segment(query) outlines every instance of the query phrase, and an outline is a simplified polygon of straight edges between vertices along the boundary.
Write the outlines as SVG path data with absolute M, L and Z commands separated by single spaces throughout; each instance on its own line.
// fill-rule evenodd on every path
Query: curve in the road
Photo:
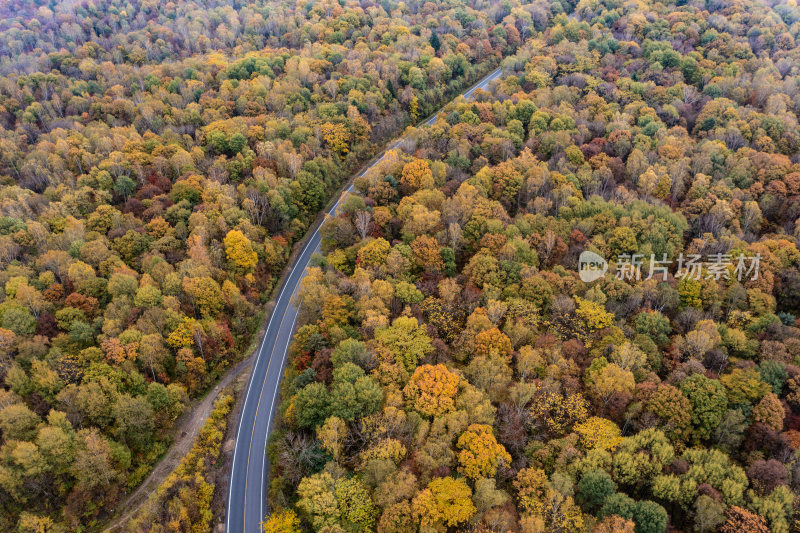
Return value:
M 298 312 L 293 299 L 313 255 L 319 251 L 321 236 L 318 227 L 306 242 L 283 283 L 260 344 L 243 403 L 231 466 L 231 474 L 226 514 L 226 530 L 230 533 L 246 533 L 261 531 L 260 524 L 264 518 L 265 494 L 268 467 L 265 450 L 287 354 Z M 469 99 L 477 89 L 485 89 L 490 82 L 500 77 L 502 72 L 499 67 L 462 94 Z M 385 155 L 386 151 L 359 175 L 362 176 L 381 161 Z M 343 194 L 327 214 L 333 216 L 345 195 Z M 430 126 L 437 120 L 435 114 L 424 122 Z M 352 181 L 344 193 L 353 192 Z M 395 148 L 398 143 L 394 142 L 387 150 Z

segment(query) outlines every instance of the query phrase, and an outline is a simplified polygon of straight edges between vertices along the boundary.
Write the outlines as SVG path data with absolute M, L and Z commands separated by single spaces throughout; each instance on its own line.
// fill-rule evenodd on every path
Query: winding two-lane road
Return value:
M 291 268 L 281 288 L 258 351 L 244 399 L 233 456 L 226 516 L 226 528 L 229 533 L 253 533 L 261 531 L 260 524 L 264 519 L 266 506 L 265 489 L 268 478 L 268 467 L 265 450 L 274 414 L 286 357 L 298 314 L 293 298 L 299 287 L 312 256 L 319 251 L 321 235 L 318 227 L 307 241 Z M 469 99 L 476 89 L 486 89 L 490 82 L 501 76 L 499 67 L 462 94 Z M 385 151 L 372 164 L 360 174 L 362 176 L 384 158 Z M 327 214 L 334 215 L 341 201 L 341 197 Z M 436 122 L 435 114 L 424 123 L 430 125 Z M 352 181 L 345 191 L 350 193 L 353 189 Z M 387 150 L 395 148 L 399 142 L 394 142 Z

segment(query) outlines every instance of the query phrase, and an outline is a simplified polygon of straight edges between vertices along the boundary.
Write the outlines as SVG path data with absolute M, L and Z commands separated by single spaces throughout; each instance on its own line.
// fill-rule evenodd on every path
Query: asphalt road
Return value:
M 319 251 L 321 236 L 318 227 L 307 241 L 293 265 L 281 288 L 261 343 L 246 392 L 238 428 L 232 464 L 226 516 L 226 530 L 230 533 L 253 533 L 261 531 L 260 524 L 264 519 L 266 509 L 265 488 L 268 478 L 268 465 L 265 450 L 275 410 L 288 349 L 295 326 L 298 312 L 293 300 L 312 256 Z M 486 89 L 491 81 L 500 77 L 502 71 L 498 68 L 462 94 L 469 99 L 477 88 Z M 360 174 L 362 176 L 384 158 L 385 152 Z M 334 215 L 345 193 L 327 214 Z M 436 120 L 436 114 L 424 122 L 429 125 L 434 124 Z M 352 192 L 353 186 L 352 181 L 345 191 Z M 399 142 L 394 142 L 387 149 L 395 148 Z

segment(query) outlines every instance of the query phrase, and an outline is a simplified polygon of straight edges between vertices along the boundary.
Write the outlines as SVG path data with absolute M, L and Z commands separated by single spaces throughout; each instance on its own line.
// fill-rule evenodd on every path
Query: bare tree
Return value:
M 359 233 L 362 240 L 366 237 L 372 220 L 372 215 L 369 211 L 361 210 L 356 213 L 355 218 L 355 226 Z
M 458 251 L 462 237 L 463 231 L 461 227 L 458 223 L 450 223 L 447 227 L 447 231 L 448 239 L 450 246 L 453 249 L 454 253 Z

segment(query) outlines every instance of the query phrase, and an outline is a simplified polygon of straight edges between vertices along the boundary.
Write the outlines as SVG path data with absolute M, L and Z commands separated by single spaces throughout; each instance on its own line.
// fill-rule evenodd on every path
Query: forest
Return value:
M 317 218 L 317 213 L 352 173 L 408 125 L 418 122 L 519 49 L 524 40 L 546 27 L 552 10 L 544 0 L 532 3 L 450 0 L 445 2 L 221 0 L 11 0 L 0 3 L 0 476 L 0 531 L 52 533 L 100 530 L 122 498 L 141 483 L 170 444 L 175 420 L 231 366 L 245 357 L 291 250 Z M 140 530 L 203 531 L 208 530 L 208 486 L 191 487 L 191 476 L 205 471 L 201 463 L 214 460 L 219 443 L 199 443 L 193 459 L 162 486 L 169 510 L 142 518 Z
M 800 10 L 794 0 L 764 2 L 747 0 L 667 1 L 580 0 L 575 6 L 556 1 L 524 33 L 522 45 L 502 60 L 503 77 L 469 101 L 459 97 L 441 111 L 434 125 L 407 128 L 401 144 L 355 183 L 356 190 L 322 226 L 323 251 L 309 270 L 297 298 L 302 314 L 283 382 L 280 424 L 267 446 L 272 467 L 266 532 L 619 532 L 798 532 L 800 421 L 800 77 Z M 587 251 L 607 261 L 607 273 L 584 280 L 581 262 Z

